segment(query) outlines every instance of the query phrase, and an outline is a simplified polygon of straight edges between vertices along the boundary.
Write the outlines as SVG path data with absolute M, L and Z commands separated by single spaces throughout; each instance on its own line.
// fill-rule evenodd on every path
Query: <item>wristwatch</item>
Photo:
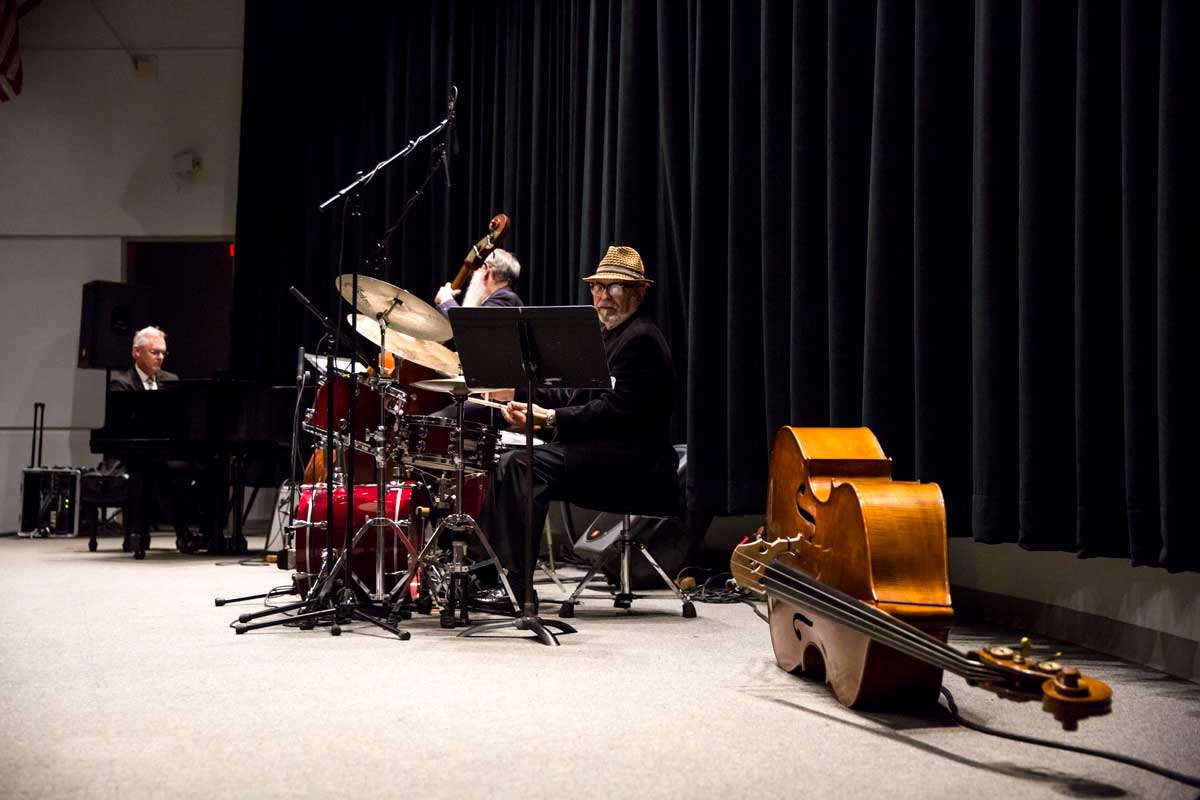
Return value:
M 548 428 L 552 428 L 555 427 L 556 421 L 556 409 L 548 409 L 546 418 L 544 426 Z

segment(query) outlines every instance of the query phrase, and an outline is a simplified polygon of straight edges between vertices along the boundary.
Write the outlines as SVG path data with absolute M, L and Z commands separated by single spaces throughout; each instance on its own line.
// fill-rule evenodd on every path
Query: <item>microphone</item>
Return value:
M 304 383 L 306 378 L 305 361 L 305 348 L 302 346 L 298 348 L 298 355 L 296 373 L 296 382 L 298 386 L 302 386 Z
M 457 88 L 451 85 L 451 90 L 448 96 L 447 107 L 447 125 L 445 131 L 445 142 L 442 153 L 443 163 L 446 179 L 446 184 L 449 189 L 451 185 L 450 171 L 449 164 L 449 157 L 452 144 L 452 136 L 456 127 L 456 122 L 455 109 L 457 97 Z

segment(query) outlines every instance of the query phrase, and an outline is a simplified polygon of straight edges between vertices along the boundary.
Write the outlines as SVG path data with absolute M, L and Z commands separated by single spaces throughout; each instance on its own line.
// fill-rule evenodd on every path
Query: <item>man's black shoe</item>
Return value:
M 517 616 L 518 612 L 514 609 L 510 598 L 503 588 L 496 587 L 476 590 L 472 595 L 469 604 L 470 609 L 486 613 L 510 616 Z

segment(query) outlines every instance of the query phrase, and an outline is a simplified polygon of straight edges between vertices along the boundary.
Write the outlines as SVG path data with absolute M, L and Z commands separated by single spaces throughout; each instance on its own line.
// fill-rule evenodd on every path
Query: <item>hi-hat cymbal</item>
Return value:
M 390 330 L 398 331 L 419 339 L 436 342 L 443 342 L 452 338 L 452 329 L 447 319 L 435 308 L 411 293 L 381 280 L 364 276 L 358 276 L 358 297 L 355 303 L 352 274 L 343 274 L 336 279 L 336 285 L 343 298 L 354 305 L 360 313 L 376 322 L 379 316 L 383 315 Z
M 395 330 L 387 329 L 382 348 L 406 360 L 411 361 L 446 375 L 458 375 L 461 371 L 458 354 L 438 343 L 415 338 Z M 358 332 L 378 347 L 380 343 L 380 329 L 376 321 L 364 315 L 358 315 L 356 325 Z M 348 322 L 354 315 L 347 315 Z
M 500 388 L 472 388 L 468 387 L 463 376 L 459 376 L 442 379 L 432 379 L 415 382 L 410 385 L 417 388 L 448 393 L 452 395 L 464 395 L 487 392 L 500 391 Z

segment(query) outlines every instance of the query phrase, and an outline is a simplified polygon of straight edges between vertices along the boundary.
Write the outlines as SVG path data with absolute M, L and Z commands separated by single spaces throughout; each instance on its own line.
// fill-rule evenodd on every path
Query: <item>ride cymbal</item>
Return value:
M 383 316 L 390 331 L 397 331 L 419 339 L 435 342 L 443 342 L 452 338 L 452 329 L 447 319 L 434 307 L 407 291 L 381 280 L 364 276 L 358 276 L 358 296 L 355 302 L 353 278 L 352 274 L 342 274 L 335 280 L 340 295 L 376 324 L 379 317 Z

